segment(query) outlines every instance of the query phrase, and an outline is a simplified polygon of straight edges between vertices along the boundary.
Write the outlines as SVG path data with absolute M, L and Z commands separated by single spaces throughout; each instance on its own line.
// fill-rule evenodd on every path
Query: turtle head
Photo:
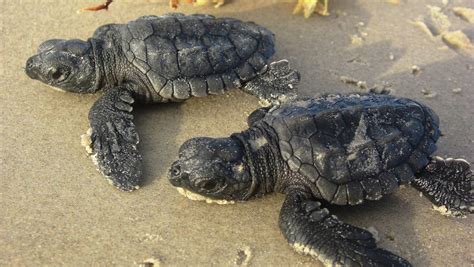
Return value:
M 66 40 L 52 39 L 41 44 L 38 49 L 37 54 L 29 58 L 26 63 L 25 72 L 30 78 L 35 79 L 52 86 L 66 91 L 80 93 L 91 93 L 97 91 L 96 79 L 96 75 L 92 45 L 90 41 L 74 40 Z
M 231 138 L 194 138 L 185 142 L 179 150 L 179 159 L 173 163 L 169 173 L 170 182 L 175 186 L 199 195 L 208 201 L 217 200 L 245 200 L 252 185 L 252 181 L 248 166 L 245 161 L 245 156 L 244 149 L 240 143 Z

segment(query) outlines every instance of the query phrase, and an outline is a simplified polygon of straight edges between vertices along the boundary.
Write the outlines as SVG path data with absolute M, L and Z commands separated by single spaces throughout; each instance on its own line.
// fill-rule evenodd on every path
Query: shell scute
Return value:
M 206 48 L 201 46 L 196 47 L 189 48 L 183 49 L 178 51 L 178 62 L 180 74 L 187 77 L 198 76 L 205 76 L 214 72 L 209 61 L 207 54 Z
M 354 95 L 344 96 L 336 95 L 312 99 L 304 99 L 284 104 L 272 110 L 264 119 L 276 132 L 280 141 L 280 151 L 285 154 L 283 158 L 303 175 L 315 186 L 325 200 L 338 204 L 358 204 L 364 199 L 378 199 L 383 195 L 393 192 L 400 184 L 409 182 L 414 178 L 414 173 L 428 164 L 428 157 L 436 148 L 436 133 L 439 132 L 434 115 L 430 114 L 421 104 L 410 100 L 399 101 L 397 97 L 374 95 Z M 342 193 L 344 184 L 348 186 L 346 195 Z M 312 163 L 307 152 L 312 150 Z
M 339 111 L 340 110 L 330 110 L 328 111 L 319 113 L 315 118 L 315 121 L 318 129 L 327 135 L 336 137 L 344 130 L 346 126 L 342 115 Z
M 138 19 L 127 24 L 128 28 L 129 28 L 130 32 L 134 38 L 140 40 L 144 40 L 150 36 L 153 35 L 154 31 L 151 24 L 149 20 L 139 19 Z

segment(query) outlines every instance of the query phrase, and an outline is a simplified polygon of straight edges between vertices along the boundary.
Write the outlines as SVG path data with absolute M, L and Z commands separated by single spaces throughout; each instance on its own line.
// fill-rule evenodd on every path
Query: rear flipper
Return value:
M 257 96 L 265 106 L 272 104 L 278 104 L 294 97 L 296 92 L 296 87 L 300 80 L 300 75 L 298 71 L 291 69 L 287 60 L 280 60 L 282 61 L 273 62 L 263 68 L 263 70 L 253 79 L 246 83 L 242 89 L 248 93 Z
M 344 223 L 338 219 L 334 215 L 330 215 L 327 209 L 321 207 L 321 203 L 316 201 L 310 196 L 297 191 L 293 191 L 288 194 L 284 202 L 280 215 L 280 229 L 292 247 L 299 253 L 305 255 L 309 255 L 329 266 L 411 266 L 409 262 L 398 256 L 388 251 L 376 247 L 375 240 L 370 232 Z
M 123 87 L 119 87 L 106 92 L 92 107 L 89 114 L 90 126 L 90 146 L 88 150 L 101 173 L 108 178 L 110 182 L 121 190 L 126 191 L 131 191 L 137 189 L 141 181 L 142 167 L 142 158 L 137 149 L 137 145 L 139 141 L 133 120 L 132 109 L 131 105 L 134 101 L 132 94 Z
M 461 215 L 474 212 L 474 193 L 473 189 L 474 179 L 469 163 L 462 159 L 445 159 L 438 157 L 434 157 L 424 170 L 420 172 L 412 183 L 416 188 L 427 196 L 436 206 L 445 206 L 446 209 L 455 215 Z

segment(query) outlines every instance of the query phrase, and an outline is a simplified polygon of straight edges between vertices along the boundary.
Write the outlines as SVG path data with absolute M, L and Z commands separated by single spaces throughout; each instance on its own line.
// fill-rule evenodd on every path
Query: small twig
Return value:
M 177 8 L 179 4 L 179 0 L 170 0 L 170 7 L 174 9 L 178 9 Z
M 84 8 L 83 8 L 79 10 L 80 12 L 91 11 L 93 12 L 103 10 L 108 10 L 108 6 L 114 1 L 112 0 L 107 0 L 106 2 L 100 5 L 92 7 Z

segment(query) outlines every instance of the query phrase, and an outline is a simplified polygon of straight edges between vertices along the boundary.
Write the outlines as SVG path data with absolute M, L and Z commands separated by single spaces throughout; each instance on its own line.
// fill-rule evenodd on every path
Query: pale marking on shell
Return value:
M 348 150 L 351 151 L 357 150 L 357 146 L 358 147 L 365 144 L 369 142 L 370 140 L 367 135 L 367 123 L 364 115 L 362 115 L 359 122 L 358 126 L 355 132 L 353 140 L 351 142 L 348 147 Z
M 235 204 L 235 201 L 227 200 L 222 200 L 212 199 L 202 195 L 192 192 L 181 187 L 178 187 L 176 188 L 179 193 L 184 196 L 191 200 L 196 201 L 204 201 L 209 204 L 213 203 L 221 205 L 234 204 Z

